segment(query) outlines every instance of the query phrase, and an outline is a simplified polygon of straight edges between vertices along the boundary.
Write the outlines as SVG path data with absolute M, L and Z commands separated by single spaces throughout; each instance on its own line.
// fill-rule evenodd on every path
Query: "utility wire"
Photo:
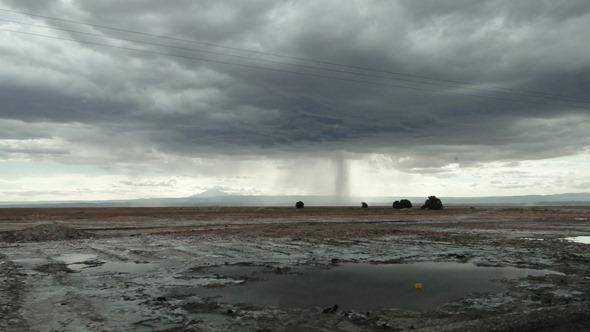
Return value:
M 44 25 L 35 24 L 19 21 L 0 18 L 0 21 L 18 24 L 33 27 L 67 32 L 87 36 L 101 38 L 106 38 L 114 40 L 119 40 L 134 43 L 169 48 L 198 53 L 203 53 L 248 60 L 249 61 L 259 61 L 286 66 L 297 67 L 307 69 L 317 70 L 350 75 L 366 78 L 376 78 L 395 82 L 398 81 L 409 83 L 429 85 L 437 87 L 471 89 L 476 90 L 476 92 L 495 92 L 491 89 L 481 88 L 454 84 L 450 85 L 447 83 L 423 81 L 412 79 L 396 78 L 371 74 L 361 73 L 352 71 L 330 68 L 284 62 L 265 59 L 255 58 L 248 56 L 238 55 L 219 52 L 208 50 L 198 49 L 134 39 L 127 38 L 106 36 L 102 34 L 81 31 Z M 547 99 L 554 102 L 589 104 L 584 102 L 557 98 L 547 95 L 533 96 L 516 91 L 509 92 L 516 96 L 529 98 L 533 97 Z
M 67 38 L 34 33 L 0 28 L 0 31 L 4 31 L 13 33 L 45 38 L 72 42 L 106 47 L 141 53 L 166 56 L 185 59 L 193 61 L 200 61 L 240 67 L 256 70 L 261 70 L 284 73 L 293 75 L 315 77 L 369 85 L 391 87 L 414 90 L 423 92 L 440 93 L 440 90 L 426 89 L 420 87 L 364 80 L 306 72 L 301 72 L 289 70 L 273 68 L 255 65 L 236 63 L 199 57 L 189 56 L 136 48 L 121 46 L 105 43 L 90 41 L 85 41 Z M 498 96 L 470 94 L 462 92 L 453 91 L 452 93 L 471 97 L 496 99 L 501 101 L 542 105 L 547 105 L 547 102 L 539 102 L 531 100 L 517 99 L 509 98 Z
M 225 49 L 283 58 L 314 63 L 360 70 L 424 80 L 434 82 L 444 82 L 464 86 L 473 85 L 473 82 L 443 79 L 439 79 L 430 77 L 406 73 L 383 70 L 339 63 L 305 57 L 292 56 L 283 54 L 228 46 L 209 42 L 180 38 L 164 35 L 148 33 L 134 30 L 118 28 L 105 25 L 96 24 L 61 18 L 2 8 L 0 8 L 0 11 L 10 13 L 23 15 L 68 23 L 76 24 L 109 30 L 163 39 L 203 45 Z M 468 88 L 503 92 L 505 93 L 520 94 L 524 96 L 561 99 L 576 103 L 590 103 L 590 101 L 581 100 L 570 96 L 545 92 L 513 88 L 511 89 L 495 87 L 486 88 L 472 87 Z M 423 84 L 436 84 L 423 82 Z

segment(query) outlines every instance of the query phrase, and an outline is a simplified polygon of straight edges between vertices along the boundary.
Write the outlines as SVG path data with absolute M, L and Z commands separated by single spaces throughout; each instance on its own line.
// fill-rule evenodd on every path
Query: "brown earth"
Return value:
M 407 210 L 373 207 L 367 209 L 355 208 L 311 207 L 298 210 L 291 208 L 80 208 L 0 209 L 0 278 L 5 281 L 0 287 L 0 330 L 15 331 L 42 330 L 46 325 L 58 330 L 123 330 L 142 331 L 167 329 L 177 331 L 258 330 L 365 331 L 384 329 L 399 331 L 590 331 L 590 245 L 565 241 L 564 237 L 590 235 L 590 207 L 451 207 L 441 211 Z M 205 266 L 231 264 L 270 264 L 281 271 L 306 264 L 331 264 L 348 261 L 389 263 L 431 261 L 469 262 L 478 265 L 549 269 L 563 274 L 514 280 L 506 283 L 507 291 L 501 294 L 479 294 L 428 312 L 385 310 L 370 313 L 340 312 L 325 314 L 312 310 L 291 311 L 200 301 L 161 291 L 170 287 L 167 280 L 196 280 L 201 277 L 192 275 Z M 91 272 L 110 262 L 118 264 L 148 263 L 162 267 L 161 274 L 147 275 L 139 279 L 125 273 Z M 71 265 L 60 256 L 83 255 L 84 273 L 69 269 L 79 265 Z M 131 312 L 112 320 L 123 306 Z
M 253 236 L 259 235 L 278 237 L 286 236 L 333 237 L 380 236 L 410 228 L 411 232 L 430 231 L 448 227 L 464 229 L 474 228 L 481 229 L 518 229 L 527 230 L 557 227 L 575 228 L 578 224 L 586 225 L 590 220 L 590 207 L 524 207 L 496 208 L 453 207 L 440 211 L 434 211 L 414 209 L 397 210 L 389 208 L 379 207 L 365 209 L 349 207 L 314 207 L 302 209 L 286 208 L 222 208 L 30 208 L 0 209 L 0 234 L 44 224 L 56 224 L 105 236 L 132 235 L 161 233 L 192 234 L 196 232 L 209 232 Z

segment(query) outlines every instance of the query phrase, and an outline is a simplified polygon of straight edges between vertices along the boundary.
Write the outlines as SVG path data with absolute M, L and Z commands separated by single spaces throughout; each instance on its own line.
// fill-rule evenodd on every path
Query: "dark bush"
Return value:
M 361 202 L 361 207 L 364 208 L 368 208 L 368 204 L 365 202 Z
M 304 208 L 304 203 L 302 201 L 297 201 L 299 202 L 296 202 L 295 206 L 297 209 L 301 209 Z
M 395 209 L 401 209 L 412 208 L 412 204 L 409 200 L 405 199 L 401 199 L 403 200 L 393 202 L 393 203 L 392 207 Z
M 400 199 L 401 208 L 411 208 L 413 207 L 411 202 L 410 201 L 406 199 L 402 199 L 401 201 Z
M 427 200 L 425 202 L 421 209 L 441 210 L 443 209 L 443 205 L 440 199 L 435 196 L 429 196 Z

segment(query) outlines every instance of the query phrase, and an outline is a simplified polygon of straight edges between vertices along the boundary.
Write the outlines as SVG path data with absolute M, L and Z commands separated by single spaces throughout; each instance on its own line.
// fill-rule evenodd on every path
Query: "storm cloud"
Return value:
M 488 162 L 515 162 L 580 154 L 590 147 L 590 44 L 583 39 L 590 29 L 590 3 L 583 1 L 426 1 L 300 1 L 165 1 L 42 1 L 0 0 L 0 45 L 0 156 L 48 160 L 105 167 L 145 165 L 166 168 L 161 159 L 210 158 L 241 160 L 284 158 L 365 158 L 368 153 L 390 156 L 389 165 L 399 171 L 437 173 L 452 165 L 469 167 Z

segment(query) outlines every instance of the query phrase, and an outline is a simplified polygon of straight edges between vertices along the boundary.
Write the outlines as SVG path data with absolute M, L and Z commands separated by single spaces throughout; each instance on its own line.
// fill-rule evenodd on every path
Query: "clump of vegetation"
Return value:
M 365 202 L 361 202 L 361 207 L 364 208 L 368 208 L 368 204 Z
M 433 195 L 434 196 L 429 196 L 427 200 L 426 200 L 424 204 L 421 208 L 422 209 L 438 210 L 442 210 L 443 209 L 443 205 L 440 199 Z
M 400 201 L 394 201 L 392 207 L 395 209 L 402 209 L 411 208 L 413 207 L 411 202 L 409 200 L 405 199 L 401 199 Z
M 301 209 L 304 208 L 304 203 L 302 201 L 297 201 L 299 202 L 296 202 L 295 206 L 297 209 Z

